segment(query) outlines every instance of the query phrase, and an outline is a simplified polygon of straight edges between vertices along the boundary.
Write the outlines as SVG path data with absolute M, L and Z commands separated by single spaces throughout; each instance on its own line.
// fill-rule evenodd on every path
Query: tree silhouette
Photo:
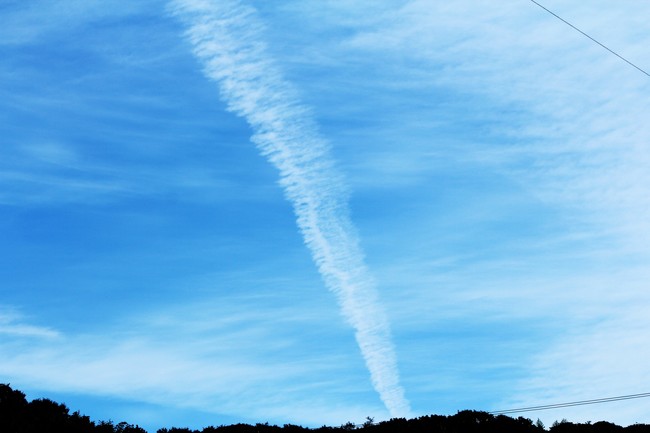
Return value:
M 532 420 L 523 417 L 513 418 L 503 415 L 494 416 L 488 412 L 465 410 L 450 416 L 429 415 L 411 419 L 397 418 L 376 423 L 370 417 L 359 427 L 350 421 L 338 427 L 324 426 L 312 429 L 287 423 L 281 427 L 267 423 L 249 424 L 238 424 L 214 427 L 206 427 L 201 430 L 192 430 L 188 428 L 161 428 L 156 433 L 348 433 L 361 430 L 365 433 L 554 433 L 650 433 L 650 424 L 635 424 L 625 428 L 609 422 L 601 421 L 594 423 L 575 424 L 564 420 L 554 423 L 547 431 L 539 420 L 535 424 Z M 67 406 L 48 399 L 38 399 L 28 402 L 23 392 L 13 389 L 7 384 L 0 384 L 0 433 L 147 433 L 142 427 L 123 422 L 114 425 L 112 421 L 94 422 L 77 411 L 71 414 Z

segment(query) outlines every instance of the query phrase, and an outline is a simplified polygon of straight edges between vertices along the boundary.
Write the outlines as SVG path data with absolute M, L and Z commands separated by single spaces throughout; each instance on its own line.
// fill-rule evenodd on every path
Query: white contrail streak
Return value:
M 348 215 L 347 194 L 341 176 L 332 163 L 327 142 L 320 136 L 309 112 L 301 103 L 290 83 L 286 81 L 268 54 L 261 37 L 261 24 L 254 9 L 235 0 L 172 0 L 172 11 L 188 25 L 187 35 L 195 54 L 203 64 L 205 75 L 219 83 L 222 99 L 227 103 L 228 109 L 247 120 L 253 131 L 252 140 L 260 150 L 280 171 L 280 182 L 288 199 L 293 205 L 299 228 L 327 287 L 335 293 L 345 318 L 355 330 L 356 338 L 370 373 L 372 384 L 393 417 L 409 416 L 410 409 L 399 381 L 396 359 L 386 315 L 379 305 L 374 282 L 367 269 L 355 230 Z

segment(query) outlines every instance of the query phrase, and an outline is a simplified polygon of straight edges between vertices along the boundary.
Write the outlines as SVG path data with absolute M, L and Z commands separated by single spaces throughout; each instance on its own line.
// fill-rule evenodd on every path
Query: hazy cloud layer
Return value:
M 41 398 L 53 394 L 89 415 L 161 427 L 262 421 L 306 423 L 315 426 L 389 416 L 374 392 L 353 337 L 314 266 L 284 195 L 296 198 L 299 221 L 323 272 L 358 269 L 359 280 L 378 294 L 391 327 L 400 376 L 414 414 L 453 413 L 464 408 L 491 410 L 643 392 L 648 366 L 649 196 L 649 79 L 530 2 L 332 1 L 251 1 L 254 21 L 228 21 L 232 32 L 252 37 L 229 39 L 206 23 L 195 31 L 208 58 L 218 51 L 209 41 L 223 36 L 219 65 L 198 61 L 183 33 L 188 29 L 162 0 L 125 6 L 112 2 L 62 0 L 54 7 L 43 1 L 11 2 L 1 6 L 0 121 L 0 264 L 2 311 L 0 315 L 0 379 Z M 578 3 L 549 0 L 543 4 L 645 69 L 649 68 L 648 6 L 635 1 Z M 633 401 L 524 415 L 544 420 L 647 422 L 646 401 Z M 288 140 L 284 151 L 269 148 L 283 134 L 312 140 Z M 367 256 L 362 259 L 347 216 L 354 222 Z M 325 254 L 323 244 L 339 252 L 352 245 L 350 255 Z M 220 86 L 206 79 L 201 67 L 220 76 Z M 265 159 L 250 142 L 251 124 L 257 147 L 270 151 Z M 235 3 L 197 1 L 184 4 L 225 6 Z M 282 182 L 267 157 L 280 166 Z M 377 278 L 366 281 L 366 264 Z M 258 82 L 261 67 L 270 72 Z

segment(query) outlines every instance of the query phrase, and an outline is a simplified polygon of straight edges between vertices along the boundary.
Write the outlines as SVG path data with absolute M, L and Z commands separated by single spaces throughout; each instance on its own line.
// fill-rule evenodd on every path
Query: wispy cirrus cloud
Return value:
M 257 310 L 260 299 L 239 295 L 226 300 L 223 295 L 196 303 L 189 302 L 170 308 L 157 308 L 117 317 L 114 323 L 97 329 L 88 325 L 88 332 L 56 332 L 34 326 L 12 314 L 3 314 L 0 326 L 0 349 L 4 353 L 0 365 L 0 374 L 18 388 L 47 396 L 53 393 L 67 396 L 84 395 L 107 399 L 118 398 L 127 399 L 138 420 L 143 419 L 137 408 L 141 405 L 154 405 L 148 409 L 158 414 L 146 426 L 154 430 L 165 425 L 165 411 L 169 409 L 203 412 L 206 425 L 193 420 L 186 425 L 199 428 L 227 417 L 235 422 L 257 422 L 264 420 L 276 423 L 291 421 L 310 425 L 339 424 L 350 420 L 360 421 L 359 414 L 375 414 L 379 405 L 360 403 L 349 397 L 366 393 L 366 384 L 349 378 L 358 378 L 358 374 L 350 374 L 345 368 L 352 354 L 323 349 L 331 346 L 330 332 L 320 332 L 332 319 L 329 314 L 316 315 L 306 307 L 300 314 L 293 305 L 277 305 L 277 296 L 266 295 L 268 308 L 264 311 Z M 295 329 L 313 329 L 321 337 L 318 344 L 313 344 Z M 92 405 L 84 412 L 97 420 L 97 415 Z M 122 417 L 123 410 L 117 410 L 110 417 Z M 5 322 L 11 325 L 10 334 L 6 334 Z M 347 331 L 335 326 L 334 334 Z M 339 398 L 332 400 L 329 394 L 337 394 Z M 310 349 L 299 350 L 306 344 Z
M 563 358 L 562 353 L 595 352 L 592 341 L 609 341 L 606 326 L 587 326 L 595 321 L 607 322 L 622 335 L 627 328 L 634 341 L 645 319 L 636 315 L 634 303 L 649 305 L 641 282 L 648 279 L 648 178 L 650 131 L 645 120 L 650 110 L 646 96 L 650 85 L 647 77 L 529 2 L 490 3 L 409 1 L 384 5 L 354 26 L 346 20 L 364 9 L 328 7 L 324 14 L 292 3 L 284 9 L 303 19 L 291 29 L 304 30 L 314 26 L 330 30 L 315 50 L 277 32 L 275 37 L 291 44 L 284 57 L 295 75 L 328 71 L 304 84 L 309 100 L 342 108 L 346 120 L 320 112 L 326 129 L 334 138 L 356 185 L 377 196 L 356 197 L 355 217 L 361 219 L 371 264 L 382 286 L 400 342 L 430 332 L 441 346 L 400 343 L 400 356 L 409 373 L 424 353 L 434 360 L 482 347 L 465 334 L 457 336 L 458 321 L 484 324 L 466 332 L 481 342 L 499 339 L 499 344 L 485 343 L 481 357 L 489 358 L 500 343 L 511 346 L 503 351 L 518 361 L 511 371 L 489 379 L 500 382 L 491 400 L 479 402 L 497 409 L 512 404 L 504 394 L 560 401 L 568 399 L 558 388 L 541 395 L 524 385 L 527 373 L 541 384 L 553 380 L 548 371 L 582 369 L 586 376 L 573 382 L 569 373 L 557 379 L 575 390 L 574 399 L 603 396 L 624 372 L 606 368 L 618 358 L 623 366 L 630 362 L 643 378 L 643 360 L 646 352 L 621 341 L 620 350 L 601 356 Z M 640 17 L 650 12 L 636 2 L 576 4 L 548 1 L 547 6 L 640 65 L 649 65 L 647 25 Z M 414 402 L 427 400 L 436 387 L 437 369 L 412 379 L 404 372 Z M 465 364 L 465 373 L 440 396 L 463 394 L 456 389 L 481 386 L 480 380 L 469 382 L 470 372 L 481 370 L 482 363 Z M 638 404 L 617 422 L 635 422 L 644 409 Z M 589 374 L 599 385 L 580 395 Z M 515 322 L 521 327 L 518 335 L 506 332 Z M 637 326 L 624 319 L 628 314 L 638 318 Z M 382 252 L 375 246 L 388 244 L 392 249 Z M 580 332 L 564 337 L 573 328 Z
M 447 218 L 437 215 L 438 207 L 423 204 L 417 207 L 425 215 L 436 215 L 432 224 L 413 223 L 415 234 L 404 228 L 404 239 L 417 239 L 422 247 L 381 270 L 380 281 L 403 288 L 412 296 L 390 298 L 407 328 L 446 329 L 439 316 L 462 318 L 483 311 L 486 328 L 523 319 L 531 327 L 518 336 L 499 333 L 524 355 L 519 372 L 503 382 L 514 398 L 493 406 L 514 406 L 608 396 L 615 387 L 620 394 L 644 392 L 628 380 L 623 364 L 638 377 L 647 377 L 645 338 L 637 332 L 649 322 L 636 311 L 649 302 L 642 282 L 647 279 L 650 197 L 647 193 L 650 131 L 645 119 L 650 111 L 647 95 L 650 84 L 648 78 L 529 2 L 432 4 L 426 1 L 405 2 L 397 16 L 386 17 L 385 25 L 361 30 L 342 45 L 345 54 L 362 59 L 371 53 L 401 65 L 395 74 L 386 73 L 387 80 L 400 74 L 410 77 L 409 85 L 434 86 L 456 92 L 461 102 L 451 106 L 459 124 L 469 124 L 468 115 L 481 119 L 479 131 L 464 130 L 460 140 L 429 143 L 452 151 L 438 153 L 461 167 L 509 179 L 516 187 L 485 199 L 478 188 L 447 208 Z M 548 2 L 550 7 L 594 36 L 642 65 L 650 65 L 650 59 L 641 47 L 650 41 L 638 32 L 648 24 L 639 21 L 637 13 L 650 13 L 646 6 L 598 3 L 602 6 Z M 505 234 L 478 228 L 492 220 L 516 227 L 518 212 L 538 212 L 537 228 L 529 220 L 523 232 Z M 608 418 L 623 423 L 642 421 L 643 405 L 631 405 L 622 416 L 615 409 Z M 582 419 L 593 419 L 599 408 L 574 413 Z M 498 199 L 522 197 L 518 210 L 516 200 L 501 208 Z M 415 275 L 407 285 L 399 282 L 395 275 Z M 619 347 L 604 354 L 596 343 Z M 437 137 L 450 137 L 433 122 Z M 541 344 L 537 348 L 529 346 L 525 334 Z M 379 163 L 373 170 L 376 177 L 384 170 Z M 448 220 L 457 206 L 457 222 Z M 441 266 L 436 259 L 452 258 Z M 451 181 L 442 188 L 456 187 Z
M 426 81 L 488 98 L 476 106 L 478 110 L 500 110 L 511 123 L 501 123 L 495 113 L 484 111 L 481 115 L 495 118 L 488 137 L 505 136 L 511 142 L 497 148 L 480 143 L 469 144 L 470 156 L 510 175 L 526 185 L 533 194 L 556 205 L 564 206 L 604 228 L 635 242 L 641 233 L 644 239 L 650 235 L 646 221 L 650 204 L 644 187 L 648 182 L 647 166 L 650 155 L 647 144 L 650 128 L 638 119 L 650 109 L 648 101 L 641 97 L 650 85 L 646 77 L 580 34 L 533 5 L 510 2 L 496 6 L 460 4 L 433 6 L 423 1 L 411 1 L 402 7 L 399 20 L 389 19 L 381 30 L 362 30 L 348 41 L 351 50 L 399 53 L 404 67 L 413 72 L 411 83 Z M 604 12 L 582 7 L 569 8 L 551 3 L 558 11 L 590 33 L 642 64 L 650 62 L 638 37 L 639 22 L 636 15 L 623 14 L 621 6 L 610 5 L 607 13 L 608 25 L 603 26 Z M 420 64 L 408 65 L 416 61 L 429 63 L 432 72 L 423 72 Z M 514 118 L 505 109 L 519 114 Z
M 4 309 L 0 308 L 0 336 L 4 336 L 4 338 L 21 338 L 53 339 L 61 336 L 59 332 L 51 328 L 33 325 L 26 322 L 24 317 L 12 309 Z
M 648 279 L 648 79 L 529 2 L 331 1 L 252 2 L 268 25 L 261 38 L 255 29 L 233 26 L 268 42 L 265 60 L 244 71 L 251 89 L 261 66 L 270 66 L 270 80 L 284 77 L 296 87 L 277 87 L 264 105 L 265 86 L 256 86 L 257 95 L 232 104 L 232 109 L 257 111 L 256 126 L 274 124 L 256 137 L 259 143 L 270 137 L 279 111 L 312 120 L 282 126 L 326 137 L 351 189 L 351 209 L 389 317 L 400 360 L 400 376 L 416 414 L 451 412 L 464 408 L 497 409 L 637 392 L 633 378 L 647 378 Z M 277 175 L 249 143 L 250 127 L 223 108 L 239 84 L 233 80 L 223 103 L 216 87 L 201 74 L 179 31 L 180 21 L 163 13 L 163 2 L 139 3 L 120 11 L 114 3 L 65 1 L 52 8 L 46 2 L 18 2 L 0 7 L 6 22 L 0 74 L 4 145 L 0 151 L 0 201 L 6 206 L 3 281 L 8 281 L 5 297 L 39 319 L 20 317 L 4 322 L 2 371 L 15 386 L 71 395 L 130 399 L 167 408 L 188 405 L 211 414 L 226 412 L 239 421 L 306 422 L 313 425 L 384 415 L 350 335 L 318 281 L 275 181 Z M 648 66 L 647 6 L 634 1 L 574 3 L 549 0 L 544 4 L 640 65 Z M 594 406 L 591 411 L 523 415 L 545 419 L 597 420 L 599 416 L 618 423 L 646 422 L 644 402 L 630 401 L 624 406 Z M 276 302 L 226 300 L 226 292 L 271 295 Z M 311 185 L 333 187 L 331 194 L 345 196 L 345 185 L 310 179 Z M 255 51 L 233 54 L 228 75 Z M 188 297 L 200 302 L 181 311 L 168 312 L 167 304 L 182 305 Z M 238 384 L 210 369 L 245 376 Z M 282 110 L 272 109 L 284 97 L 295 99 Z M 101 419 L 121 417 L 109 411 Z

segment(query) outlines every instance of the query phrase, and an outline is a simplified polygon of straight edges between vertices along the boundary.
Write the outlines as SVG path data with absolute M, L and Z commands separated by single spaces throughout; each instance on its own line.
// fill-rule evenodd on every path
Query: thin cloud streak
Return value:
M 205 75 L 219 83 L 222 98 L 227 104 L 229 110 L 246 119 L 254 131 L 252 139 L 264 156 L 280 170 L 280 183 L 297 216 L 297 222 L 304 239 L 327 286 L 336 295 L 344 316 L 356 331 L 356 338 L 370 373 L 373 385 L 392 416 L 409 416 L 410 408 L 400 384 L 395 353 L 391 340 L 387 318 L 378 301 L 374 282 L 367 269 L 355 230 L 348 215 L 346 187 L 330 156 L 328 143 L 320 136 L 307 108 L 301 104 L 292 86 L 287 82 L 266 52 L 266 48 L 260 37 L 262 27 L 255 10 L 236 1 L 214 2 L 199 0 L 178 0 L 171 3 L 173 13 L 181 17 L 188 25 L 187 37 L 194 47 L 194 53 L 203 63 Z
M 21 316 L 9 310 L 6 311 L 2 308 L 0 308 L 0 338 L 9 338 L 7 337 L 24 338 L 28 337 L 43 339 L 54 339 L 60 336 L 59 332 L 50 328 L 31 325 L 23 323 Z

